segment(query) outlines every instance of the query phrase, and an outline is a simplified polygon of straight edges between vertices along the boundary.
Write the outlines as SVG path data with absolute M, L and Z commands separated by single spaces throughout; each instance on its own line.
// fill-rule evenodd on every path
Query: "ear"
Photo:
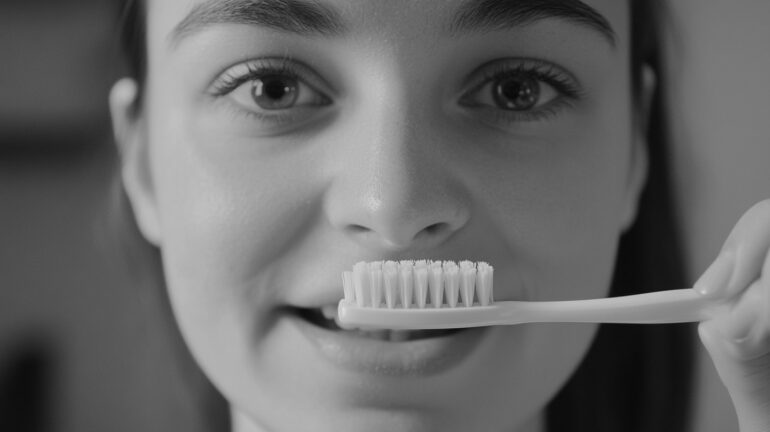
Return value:
M 624 232 L 633 224 L 637 214 L 640 197 L 647 179 L 649 165 L 648 142 L 647 133 L 653 97 L 657 82 L 655 73 L 648 65 L 644 65 L 641 73 L 642 87 L 639 101 L 634 111 L 633 139 L 626 193 L 626 198 L 621 221 L 621 227 Z
M 160 246 L 161 233 L 154 188 L 151 176 L 147 138 L 144 119 L 137 105 L 139 92 L 136 81 L 129 78 L 123 78 L 113 85 L 110 93 L 109 102 L 114 133 L 120 159 L 121 179 L 132 207 L 135 219 L 144 238 L 155 246 Z

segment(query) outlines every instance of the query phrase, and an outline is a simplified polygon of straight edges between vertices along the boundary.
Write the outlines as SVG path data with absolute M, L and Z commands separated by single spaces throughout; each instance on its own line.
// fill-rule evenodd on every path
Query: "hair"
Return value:
M 575 372 L 547 407 L 547 431 L 552 432 L 582 431 L 605 432 L 680 432 L 687 429 L 689 422 L 694 346 L 692 324 L 649 325 L 601 325 L 588 352 Z M 645 123 L 649 157 L 649 177 L 641 196 L 636 220 L 620 239 L 610 294 L 614 296 L 643 293 L 649 290 L 685 287 L 684 267 L 672 200 L 667 161 L 667 124 L 661 89 L 665 87 L 664 77 L 659 72 L 649 115 Z M 653 0 L 631 0 L 631 62 L 633 94 L 637 105 L 641 104 L 642 68 L 646 66 L 658 73 L 660 66 L 660 30 L 657 25 L 665 16 L 660 2 Z M 213 387 L 194 363 L 173 321 L 165 289 L 160 289 L 159 298 L 163 305 L 162 317 L 176 339 L 180 360 L 185 362 L 202 395 L 200 401 L 211 430 L 226 430 L 228 426 L 226 401 Z M 143 88 L 147 64 L 145 0 L 125 0 L 122 16 L 122 44 L 128 63 L 128 72 Z M 142 255 L 151 257 L 157 278 L 156 285 L 160 285 L 160 257 L 157 249 L 141 239 L 133 219 L 129 216 L 126 221 L 131 237 L 136 239 Z M 119 214 L 130 215 L 127 198 L 121 188 Z M 141 110 L 141 98 L 135 108 Z

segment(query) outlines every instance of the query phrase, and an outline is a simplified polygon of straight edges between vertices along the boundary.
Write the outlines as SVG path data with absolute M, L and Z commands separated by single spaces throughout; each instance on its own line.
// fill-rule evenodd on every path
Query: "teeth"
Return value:
M 336 305 L 329 305 L 321 307 L 321 312 L 324 318 L 328 320 L 336 320 L 338 317 L 338 309 Z

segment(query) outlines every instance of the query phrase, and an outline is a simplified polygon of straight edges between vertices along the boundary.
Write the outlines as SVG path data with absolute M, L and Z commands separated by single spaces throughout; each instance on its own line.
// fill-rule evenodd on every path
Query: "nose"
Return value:
M 398 103 L 380 105 L 378 110 L 368 113 L 360 113 L 355 120 L 351 120 L 345 140 L 351 143 L 340 156 L 345 161 L 335 174 L 325 198 L 325 212 L 333 226 L 355 242 L 369 250 L 393 252 L 404 251 L 414 252 L 434 248 L 443 243 L 466 224 L 470 217 L 470 199 L 462 185 L 456 164 L 451 163 L 445 144 L 429 121 L 411 114 L 409 109 Z

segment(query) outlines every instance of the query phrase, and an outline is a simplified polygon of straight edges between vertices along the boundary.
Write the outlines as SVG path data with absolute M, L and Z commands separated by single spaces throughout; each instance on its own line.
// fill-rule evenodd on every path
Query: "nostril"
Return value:
M 350 230 L 356 232 L 364 232 L 369 231 L 369 229 L 361 225 L 353 224 L 349 225 L 349 227 Z
M 426 226 L 415 234 L 411 239 L 411 244 L 415 246 L 424 247 L 428 247 L 429 245 L 433 245 L 446 239 L 452 230 L 451 224 L 444 222 L 436 223 Z
M 453 230 L 451 223 L 444 222 L 434 223 L 418 229 L 416 225 L 411 225 L 407 222 L 394 226 L 370 227 L 365 225 L 357 224 L 348 224 L 345 228 L 347 234 L 361 241 L 371 244 L 377 244 L 392 249 L 400 249 L 410 247 L 418 247 L 423 248 L 441 241 L 450 235 Z
M 449 224 L 443 222 L 441 223 L 436 223 L 431 225 L 424 228 L 423 232 L 424 232 L 429 235 L 435 235 L 440 234 L 449 229 Z
M 348 231 L 353 234 L 362 234 L 371 231 L 370 229 L 364 226 L 355 224 L 349 224 L 347 228 Z

